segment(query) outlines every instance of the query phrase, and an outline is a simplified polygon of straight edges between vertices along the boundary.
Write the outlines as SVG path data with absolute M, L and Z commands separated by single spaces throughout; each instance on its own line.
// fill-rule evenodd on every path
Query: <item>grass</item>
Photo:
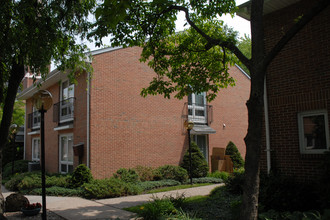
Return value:
M 161 188 L 156 188 L 158 189 L 151 190 L 147 192 L 149 194 L 161 192 L 166 192 L 168 191 L 177 190 L 191 188 L 203 186 L 212 185 L 212 183 L 198 183 L 200 184 L 196 184 L 190 185 L 191 184 L 181 185 L 173 186 Z

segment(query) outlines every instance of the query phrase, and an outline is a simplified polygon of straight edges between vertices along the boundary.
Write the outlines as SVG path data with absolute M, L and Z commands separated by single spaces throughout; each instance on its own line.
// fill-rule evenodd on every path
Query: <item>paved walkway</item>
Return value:
M 208 195 L 213 188 L 220 186 L 224 184 L 214 184 L 216 185 L 211 185 L 186 189 L 164 192 L 152 194 L 147 194 L 115 198 L 98 200 L 88 200 L 78 197 L 59 197 L 47 196 L 46 201 L 47 209 L 68 220 L 99 219 L 118 219 L 122 220 L 127 219 L 134 219 L 135 214 L 122 209 L 125 208 L 130 207 L 142 204 L 152 200 L 154 197 L 160 198 L 167 196 L 185 195 L 185 197 L 189 197 L 199 195 Z M 28 194 L 27 198 L 29 199 L 30 203 L 41 202 L 41 196 L 29 196 Z M 4 198 L 12 193 L 3 189 Z

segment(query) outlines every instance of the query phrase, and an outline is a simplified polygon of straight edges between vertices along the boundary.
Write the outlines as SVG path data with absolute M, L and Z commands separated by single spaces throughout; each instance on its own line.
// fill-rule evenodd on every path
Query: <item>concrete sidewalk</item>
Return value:
M 147 194 L 132 196 L 114 198 L 98 200 L 88 200 L 78 197 L 59 197 L 47 196 L 46 201 L 47 209 L 64 218 L 68 220 L 96 219 L 100 220 L 101 219 L 135 219 L 135 214 L 121 209 L 125 208 L 130 207 L 142 204 L 151 201 L 156 197 L 161 198 L 165 196 L 171 196 L 184 195 L 185 197 L 189 197 L 199 195 L 208 195 L 213 188 L 220 186 L 224 184 L 215 184 L 206 186 L 192 188 L 151 194 Z M 27 195 L 26 197 L 29 199 L 30 203 L 41 202 L 41 196 L 31 196 Z M 12 193 L 3 191 L 4 198 Z

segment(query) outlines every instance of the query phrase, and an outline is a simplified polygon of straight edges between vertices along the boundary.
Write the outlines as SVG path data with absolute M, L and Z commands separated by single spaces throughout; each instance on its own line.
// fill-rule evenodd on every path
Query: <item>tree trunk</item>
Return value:
M 11 124 L 12 117 L 14 105 L 18 88 L 24 76 L 24 65 L 22 64 L 17 64 L 15 61 L 10 71 L 10 75 L 8 83 L 8 88 L 4 103 L 3 114 L 0 127 L 0 154 L 1 152 L 0 161 L 0 181 L 2 181 L 2 151 L 7 142 L 7 140 L 9 132 L 9 128 Z M 0 191 L 0 219 L 2 219 L 4 211 L 4 199 L 2 193 L 2 191 Z

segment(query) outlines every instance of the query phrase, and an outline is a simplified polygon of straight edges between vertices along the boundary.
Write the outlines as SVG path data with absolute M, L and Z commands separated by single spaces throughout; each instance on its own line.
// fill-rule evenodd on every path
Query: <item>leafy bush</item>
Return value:
M 183 168 L 178 166 L 170 165 L 165 165 L 157 168 L 157 173 L 158 171 L 161 175 L 161 178 L 164 179 L 172 179 L 180 182 L 184 182 L 188 179 L 188 175 L 186 170 Z
M 70 181 L 70 186 L 74 188 L 80 187 L 81 186 L 85 183 L 89 183 L 93 178 L 90 170 L 85 164 L 81 164 L 77 166 L 72 174 Z
M 28 162 L 31 162 L 27 160 L 17 160 L 19 161 L 15 161 L 14 166 L 14 173 L 23 173 L 28 171 Z M 5 179 L 9 178 L 12 174 L 12 163 L 10 162 L 3 167 L 3 171 L 2 175 L 3 179 Z
M 150 181 L 154 180 L 154 177 L 155 173 L 153 168 L 152 167 L 142 166 L 138 166 L 134 168 L 134 169 L 138 175 L 140 180 L 140 181 L 144 182 L 145 181 Z
M 177 211 L 174 206 L 170 199 L 166 198 L 167 199 L 163 199 L 155 198 L 153 202 L 148 203 L 140 207 L 140 209 L 141 211 L 137 214 L 145 220 L 153 220 L 164 219 L 164 217 L 170 214 L 174 213 L 178 212 Z
M 233 163 L 233 167 L 236 168 L 240 168 L 244 166 L 244 161 L 241 155 L 236 146 L 233 142 L 230 141 L 227 145 L 225 154 L 228 155 L 230 155 L 230 157 Z
M 209 170 L 207 162 L 196 143 L 192 141 L 191 146 L 191 154 L 192 178 L 196 178 L 205 177 L 207 176 Z M 183 158 L 183 160 L 181 164 L 181 167 L 185 169 L 189 172 L 190 166 L 190 161 L 189 150 L 188 148 Z
M 55 186 L 51 186 L 53 187 L 46 188 L 46 192 L 47 196 L 80 196 L 82 193 L 82 189 L 78 188 L 79 189 L 73 189 L 61 187 Z M 29 190 L 29 194 L 36 195 L 42 195 L 42 188 L 37 188 L 30 191 Z
M 244 172 L 235 172 L 225 181 L 226 185 L 228 191 L 236 195 L 239 195 L 243 193 L 243 186 L 244 182 L 245 174 Z
M 208 173 L 207 177 L 219 178 L 225 181 L 229 178 L 230 174 L 228 172 L 222 171 L 221 172 L 217 170 L 217 171 L 210 173 Z
M 260 213 L 258 217 L 259 220 L 320 220 L 324 219 L 318 211 L 298 212 L 299 211 L 291 212 L 278 212 L 274 210 L 269 210 L 268 212 Z
M 193 178 L 192 181 L 194 184 L 203 183 L 223 183 L 223 180 L 218 178 L 210 177 L 203 177 L 201 178 Z M 188 181 L 184 183 L 189 183 L 189 181 Z
M 17 191 L 19 190 L 18 185 L 28 173 L 24 173 L 20 174 L 17 174 L 13 176 L 10 180 L 6 182 L 5 186 L 8 190 L 13 191 Z
M 142 190 L 138 185 L 138 184 L 127 183 L 117 178 L 112 178 L 108 179 L 93 180 L 89 183 L 87 183 L 83 184 L 82 189 L 82 194 L 85 198 L 94 199 L 110 198 L 122 196 L 133 195 L 139 194 Z
M 164 187 L 172 186 L 176 186 L 182 184 L 179 181 L 167 179 L 168 180 L 153 181 L 149 181 L 141 182 L 138 184 L 141 188 L 144 192 L 145 191 L 157 188 Z
M 297 182 L 295 178 L 286 176 L 279 174 L 272 174 L 268 176 L 261 176 L 260 183 L 260 189 L 259 200 L 261 209 L 268 210 L 272 209 L 278 211 L 304 211 L 313 209 L 318 210 L 320 207 L 320 203 L 319 196 L 316 192 L 315 187 L 319 187 L 314 184 Z
M 116 178 L 117 178 L 127 183 L 135 183 L 139 181 L 139 177 L 135 170 L 133 169 L 129 169 L 121 168 L 113 175 L 115 179 Z

